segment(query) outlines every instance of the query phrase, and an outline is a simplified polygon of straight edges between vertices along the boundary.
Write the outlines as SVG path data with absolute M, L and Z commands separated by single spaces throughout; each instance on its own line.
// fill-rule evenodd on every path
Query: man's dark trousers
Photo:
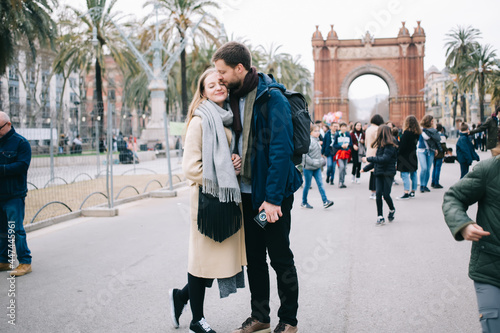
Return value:
M 284 199 L 281 206 L 283 216 L 275 223 L 270 223 L 263 229 L 253 220 L 259 212 L 253 209 L 252 204 L 251 194 L 242 193 L 242 199 L 245 229 L 246 250 L 248 263 L 247 271 L 251 296 L 251 302 L 252 316 L 261 322 L 270 323 L 270 309 L 269 305 L 270 293 L 270 280 L 266 252 L 266 248 L 271 261 L 271 265 L 277 274 L 278 293 L 281 303 L 278 313 L 280 321 L 297 327 L 298 293 L 298 281 L 293 254 L 290 248 L 289 236 L 291 225 L 291 211 L 294 199 L 292 195 Z
M 0 201 L 0 263 L 8 263 L 10 258 L 8 252 L 9 248 L 8 227 L 9 227 L 8 222 L 14 222 L 15 243 L 17 258 L 20 264 L 31 264 L 32 256 L 27 244 L 27 236 L 23 224 L 25 212 L 25 198 L 15 198 L 4 201 Z

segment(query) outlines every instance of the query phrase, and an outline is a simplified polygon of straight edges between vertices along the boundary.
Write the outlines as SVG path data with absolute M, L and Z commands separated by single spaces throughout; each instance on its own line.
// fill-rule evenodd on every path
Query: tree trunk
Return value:
M 57 121 L 56 132 L 57 132 L 57 136 L 56 143 L 58 143 L 58 140 L 60 136 L 63 132 L 65 132 L 63 124 L 64 124 L 63 119 L 63 113 L 64 109 L 63 106 L 64 97 L 65 87 L 67 81 L 67 77 L 65 76 L 63 71 L 63 83 L 59 104 L 59 109 L 56 117 Z M 61 131 L 61 126 L 63 127 Z M 68 75 L 69 77 L 69 72 Z
M 458 100 L 458 89 L 453 96 L 453 121 L 452 126 L 455 127 L 456 125 L 456 115 Z
M 183 117 L 186 117 L 188 112 L 188 99 L 187 92 L 186 63 L 186 53 L 185 48 L 181 53 L 180 58 L 181 56 L 181 90 L 182 98 L 181 96 L 182 102 L 182 113 Z
M 464 122 L 466 122 L 468 121 L 467 116 L 466 99 L 466 93 L 465 90 L 461 96 L 461 113 L 464 118 Z
M 102 83 L 102 78 L 101 67 L 97 58 L 96 59 L 95 67 L 96 81 L 96 110 L 97 115 L 95 121 L 98 121 L 99 132 L 101 136 L 104 132 L 103 131 L 103 121 L 104 119 L 103 114 L 104 110 L 103 106 Z M 97 120 L 97 117 L 100 117 L 100 120 Z M 97 142 L 98 142 L 99 138 L 96 138 Z
M 480 117 L 480 122 L 483 123 L 485 119 L 484 118 L 484 94 L 485 96 L 484 89 L 484 74 L 482 73 L 480 73 L 479 84 L 478 88 L 479 100 L 479 108 L 480 112 L 479 119 Z

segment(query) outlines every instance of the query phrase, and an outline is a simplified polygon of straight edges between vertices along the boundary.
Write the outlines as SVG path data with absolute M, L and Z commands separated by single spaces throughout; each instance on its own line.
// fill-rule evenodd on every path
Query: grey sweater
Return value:
M 316 170 L 322 167 L 325 163 L 324 159 L 321 154 L 321 147 L 319 143 L 319 139 L 311 136 L 311 140 L 309 149 L 309 153 L 303 155 L 303 161 L 304 169 L 311 170 Z

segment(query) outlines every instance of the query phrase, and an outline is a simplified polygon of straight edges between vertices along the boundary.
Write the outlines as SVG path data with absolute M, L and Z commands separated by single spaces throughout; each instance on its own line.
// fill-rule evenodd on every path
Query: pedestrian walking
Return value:
M 493 157 L 477 164 L 472 171 L 454 185 L 445 193 L 442 206 L 445 220 L 455 240 L 460 241 L 465 240 L 472 241 L 472 246 L 469 267 L 469 276 L 474 282 L 479 313 L 479 319 L 484 333 L 495 333 L 500 332 L 500 250 L 500 199 L 500 145 L 491 150 Z M 476 220 L 467 215 L 468 208 L 478 202 Z
M 251 316 L 233 333 L 257 332 L 270 332 L 270 280 L 266 253 L 269 255 L 271 264 L 276 273 L 280 307 L 278 311 L 279 322 L 274 331 L 276 333 L 297 333 L 297 318 L 299 286 L 297 272 L 290 246 L 291 214 L 295 191 L 300 188 L 302 181 L 301 175 L 293 163 L 293 129 L 290 106 L 283 92 L 286 88 L 271 77 L 262 73 L 257 73 L 256 68 L 251 66 L 251 54 L 246 46 L 237 42 L 228 42 L 216 51 L 212 59 L 223 81 L 230 89 L 231 106 L 235 115 L 233 127 L 243 135 L 236 146 L 242 157 L 241 184 L 247 255 L 248 262 L 247 271 L 251 295 Z M 257 216 L 266 214 L 268 224 L 264 228 L 253 219 Z M 267 102 L 267 118 L 261 111 L 261 106 Z
M 403 132 L 398 150 L 397 165 L 397 169 L 400 173 L 403 181 L 404 193 L 399 199 L 403 200 L 413 198 L 415 197 L 415 193 L 418 187 L 417 175 L 418 163 L 416 149 L 419 138 L 422 132 L 421 128 L 415 116 L 411 115 L 404 120 Z
M 443 186 L 439 183 L 441 170 L 442 165 L 445 153 L 447 150 L 446 141 L 446 137 L 444 133 L 444 129 L 441 124 L 437 124 L 436 129 L 440 136 L 440 142 L 441 150 L 438 150 L 433 162 L 433 169 L 432 174 L 431 187 L 437 189 L 443 188 Z
M 334 158 L 337 162 L 339 169 L 339 188 L 346 188 L 345 182 L 345 178 L 347 169 L 347 164 L 351 157 L 351 150 L 353 145 L 350 134 L 348 131 L 348 127 L 346 123 L 340 123 L 340 131 L 335 135 L 334 140 L 333 146 L 337 151 Z
M 336 170 L 336 166 L 337 166 L 335 157 L 337 150 L 333 145 L 335 136 L 339 131 L 339 125 L 337 122 L 333 122 L 330 127 L 329 130 L 325 136 L 322 147 L 322 154 L 327 157 L 326 183 L 329 183 L 330 185 L 334 185 L 334 178 Z
M 205 71 L 199 79 L 196 92 L 189 109 L 185 143 L 185 151 L 182 162 L 183 171 L 190 184 L 191 198 L 191 217 L 188 262 L 188 283 L 184 288 L 170 290 L 171 311 L 174 327 L 178 328 L 180 316 L 185 305 L 189 299 L 192 315 L 192 320 L 189 327 L 191 333 L 211 333 L 215 332 L 206 321 L 203 308 L 206 287 L 210 287 L 214 279 L 218 279 L 220 298 L 226 297 L 237 289 L 245 287 L 242 266 L 246 266 L 246 255 L 242 216 L 240 208 L 241 194 L 237 178 L 241 165 L 239 156 L 231 155 L 230 146 L 232 139 L 231 127 L 233 123 L 233 114 L 225 102 L 228 95 L 227 87 L 220 83 L 217 71 L 213 68 Z
M 360 184 L 360 174 L 362 162 L 362 158 L 366 156 L 365 138 L 365 134 L 362 128 L 361 122 L 356 122 L 354 125 L 353 130 L 350 134 L 352 142 L 352 148 L 351 152 L 352 160 L 352 183 Z
M 328 200 L 323 187 L 321 168 L 326 164 L 326 160 L 321 154 L 321 148 L 319 141 L 320 130 L 318 125 L 311 125 L 311 141 L 308 153 L 303 155 L 303 165 L 304 183 L 301 207 L 310 209 L 314 208 L 308 203 L 307 197 L 311 184 L 312 177 L 314 177 L 323 202 L 323 208 L 329 208 L 334 204 L 333 201 Z
M 0 111 L 0 271 L 11 271 L 9 275 L 18 277 L 32 272 L 32 258 L 30 249 L 28 247 L 25 229 L 23 224 L 25 215 L 25 198 L 28 192 L 27 185 L 27 175 L 31 159 L 31 148 L 29 143 L 24 137 L 17 133 L 12 125 L 10 118 L 5 112 Z M 16 255 L 19 265 L 14 269 L 14 263 Z M 15 251 L 12 250 L 15 243 Z
M 326 125 L 324 125 L 326 130 L 323 140 L 323 143 L 321 147 L 321 153 L 326 159 L 326 184 L 330 183 L 330 181 L 332 185 L 334 181 L 335 168 L 333 160 L 333 150 L 332 146 L 333 142 L 333 129 Z
M 479 125 L 476 129 L 471 131 L 470 135 L 482 132 L 486 132 L 486 149 L 492 149 L 497 146 L 499 131 L 498 129 L 499 125 L 498 114 L 500 111 L 500 107 L 497 107 L 495 111 L 491 115 L 491 116 L 487 118 L 485 122 Z
M 427 186 L 431 173 L 431 166 L 433 165 L 434 157 L 441 148 L 440 142 L 441 140 L 440 135 L 434 127 L 434 118 L 430 115 L 425 115 L 420 123 L 422 127 L 422 133 L 419 139 L 417 149 L 417 154 L 421 170 L 420 173 L 420 189 L 421 193 L 430 192 L 430 190 Z
M 383 117 L 378 114 L 372 116 L 370 122 L 370 126 L 366 129 L 365 133 L 366 143 L 366 157 L 372 157 L 376 155 L 377 148 L 374 148 L 373 145 L 377 137 L 378 127 L 384 123 Z M 369 189 L 371 192 L 370 199 L 376 200 L 376 184 L 375 177 L 372 170 L 370 173 L 369 185 Z
M 383 125 L 378 128 L 376 139 L 372 145 L 373 148 L 377 148 L 376 155 L 364 158 L 363 162 L 368 162 L 370 163 L 363 168 L 363 173 L 374 169 L 374 174 L 376 181 L 376 193 L 377 215 L 376 225 L 381 225 L 385 223 L 385 220 L 383 216 L 383 207 L 382 196 L 389 208 L 388 221 L 391 222 L 395 219 L 395 208 L 392 199 L 390 195 L 396 169 L 397 155 L 397 147 L 390 127 L 386 125 Z
M 479 161 L 479 157 L 475 151 L 472 143 L 469 137 L 470 132 L 467 123 L 462 123 L 460 131 L 460 135 L 456 145 L 457 159 L 460 165 L 461 173 L 460 180 L 468 173 L 470 165 L 472 164 L 473 160 Z

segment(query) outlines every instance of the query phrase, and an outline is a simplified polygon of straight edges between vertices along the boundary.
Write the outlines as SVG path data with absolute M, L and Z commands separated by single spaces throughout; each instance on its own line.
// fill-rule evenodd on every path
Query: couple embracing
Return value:
M 244 44 L 229 41 L 216 51 L 212 59 L 216 68 L 207 69 L 200 77 L 195 95 L 189 109 L 183 161 L 183 170 L 191 186 L 191 221 L 188 262 L 188 282 L 184 288 L 170 290 L 173 323 L 177 329 L 183 308 L 189 300 L 192 313 L 192 319 L 189 331 L 195 333 L 215 333 L 204 317 L 203 308 L 206 287 L 210 287 L 216 278 L 221 299 L 244 287 L 243 266 L 247 266 L 247 272 L 251 296 L 251 314 L 234 333 L 271 332 L 270 315 L 270 281 L 267 254 L 277 275 L 278 293 L 281 305 L 278 311 L 279 322 L 274 332 L 297 332 L 298 280 L 289 238 L 293 200 L 293 194 L 301 185 L 302 179 L 292 160 L 293 150 L 293 132 L 290 106 L 286 98 L 277 88 L 284 91 L 284 87 L 269 76 L 258 72 L 251 65 L 251 53 Z M 265 227 L 253 220 L 261 211 Z M 267 118 L 260 110 L 263 103 L 267 103 Z

